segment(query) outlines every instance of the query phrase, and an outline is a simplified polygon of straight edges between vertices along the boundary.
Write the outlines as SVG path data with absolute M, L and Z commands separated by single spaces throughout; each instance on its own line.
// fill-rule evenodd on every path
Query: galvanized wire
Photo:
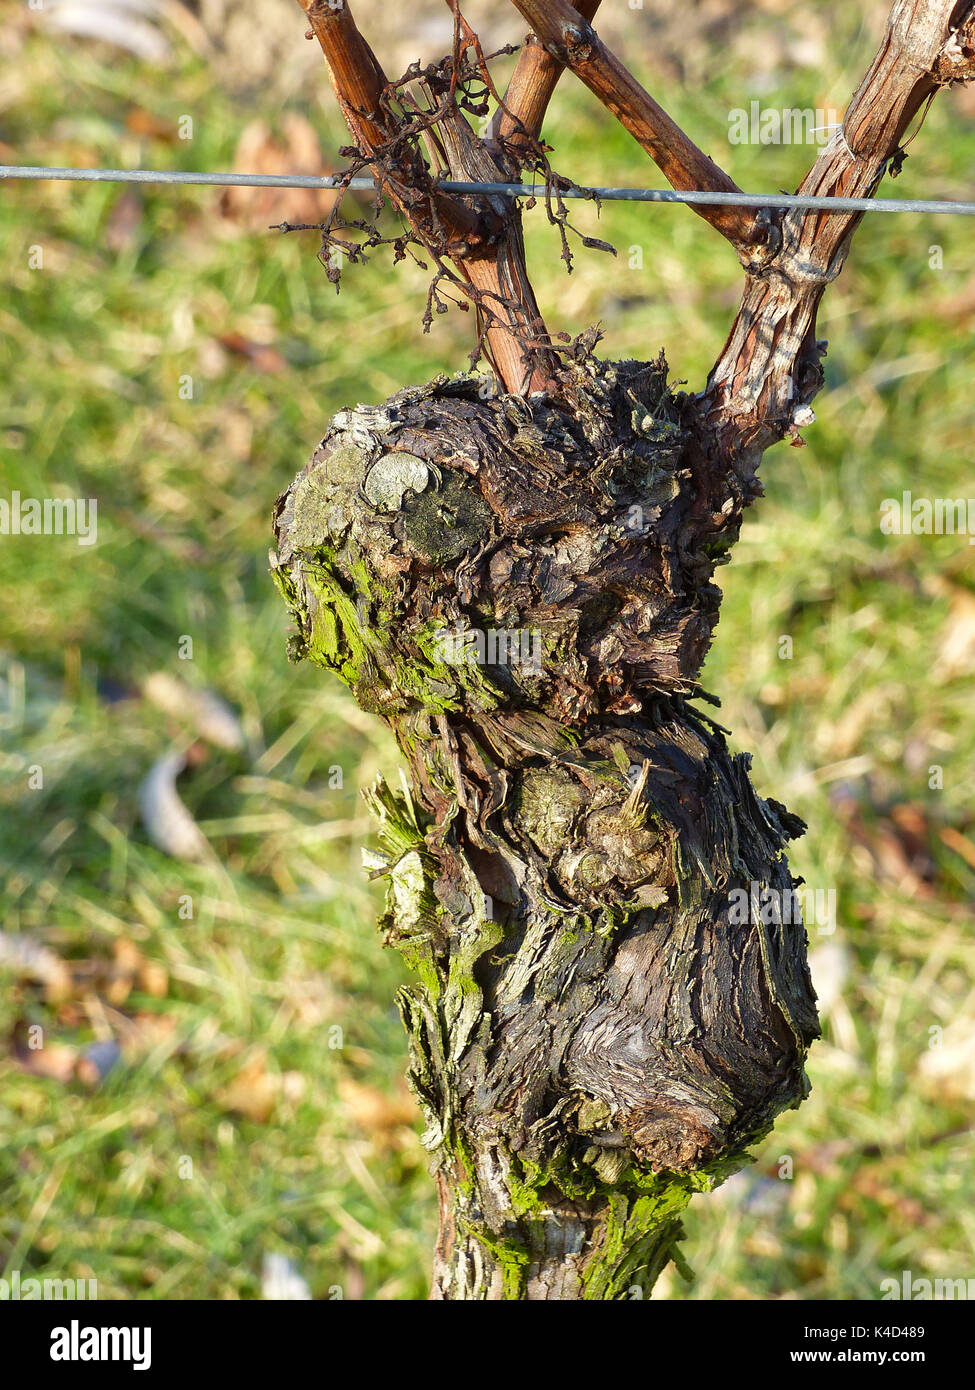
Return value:
M 563 198 L 637 202 L 742 206 L 757 208 L 791 208 L 809 212 L 865 212 L 950 214 L 975 216 L 975 202 L 940 200 L 897 199 L 716 192 L 709 191 L 572 186 L 560 191 Z M 344 187 L 358 191 L 374 191 L 374 180 L 358 176 L 343 183 L 342 176 L 278 175 L 86 168 L 54 168 L 42 166 L 0 165 L 0 180 L 59 180 L 167 185 L 300 188 L 329 190 Z M 444 192 L 459 194 L 500 194 L 513 197 L 544 197 L 545 186 L 520 183 L 443 181 L 435 185 Z

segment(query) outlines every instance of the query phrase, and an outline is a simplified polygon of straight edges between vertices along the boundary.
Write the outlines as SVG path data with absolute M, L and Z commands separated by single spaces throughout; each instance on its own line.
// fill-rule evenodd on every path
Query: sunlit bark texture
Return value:
M 818 1030 L 803 928 L 767 905 L 793 903 L 787 844 L 805 828 L 782 804 L 751 786 L 748 757 L 731 754 L 697 679 L 719 615 L 714 569 L 728 560 L 746 507 L 761 493 L 755 472 L 763 449 L 801 426 L 821 379 L 814 313 L 824 286 L 841 268 L 856 217 L 709 210 L 748 270 L 743 308 L 708 386 L 696 396 L 671 389 L 665 361 L 613 362 L 597 358 L 595 334 L 566 347 L 549 339 L 527 282 L 517 209 L 503 197 L 434 202 L 432 175 L 513 177 L 528 164 L 557 188 L 537 137 L 545 104 L 564 65 L 574 68 L 625 122 L 673 182 L 732 186 L 598 42 L 584 17 L 561 0 L 514 0 L 534 28 L 482 152 L 462 110 L 484 65 L 459 16 L 453 57 L 405 86 L 388 83 L 347 13 L 303 0 L 363 160 L 372 167 L 448 286 L 474 301 L 499 389 L 463 373 L 340 412 L 276 510 L 273 574 L 293 616 L 292 654 L 338 673 L 363 708 L 388 722 L 407 762 L 403 789 L 372 788 L 380 847 L 369 862 L 390 888 L 383 932 L 416 972 L 400 1003 L 410 1042 L 409 1078 L 424 1111 L 442 1208 L 432 1293 L 438 1299 L 620 1299 L 645 1296 L 676 1249 L 683 1207 L 747 1161 L 747 1148 L 807 1092 L 803 1059 Z M 896 3 L 882 49 L 836 137 L 802 186 L 817 192 L 873 192 L 925 96 L 972 71 L 971 8 L 932 0 Z M 764 910 L 735 911 L 759 892 Z

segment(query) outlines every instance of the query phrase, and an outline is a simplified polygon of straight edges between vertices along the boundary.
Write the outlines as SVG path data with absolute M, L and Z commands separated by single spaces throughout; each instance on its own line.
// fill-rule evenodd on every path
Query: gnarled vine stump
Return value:
M 533 29 L 503 97 L 456 0 L 453 55 L 390 83 L 343 0 L 300 0 L 353 138 L 351 173 L 368 166 L 409 230 L 391 239 L 365 219 L 322 225 L 322 252 L 359 258 L 392 239 L 398 259 L 417 246 L 434 266 L 427 320 L 445 287 L 472 303 L 500 391 L 489 398 L 472 376 L 442 379 L 336 415 L 310 462 L 277 504 L 274 575 L 296 622 L 291 655 L 324 665 L 393 730 L 410 772 L 401 794 L 380 783 L 370 794 L 382 838 L 373 866 L 390 880 L 385 938 L 403 952 L 419 980 L 400 1000 L 411 1046 L 410 1080 L 425 1112 L 441 1201 L 433 1296 L 445 1299 L 618 1299 L 645 1294 L 675 1249 L 685 1204 L 746 1161 L 748 1147 L 805 1094 L 804 1055 L 818 1028 L 785 848 L 803 823 L 750 785 L 747 757 L 732 756 L 696 682 L 719 614 L 714 569 L 729 558 L 764 450 L 809 423 L 823 376 L 815 316 L 825 287 L 840 271 L 861 214 L 696 203 L 694 209 L 732 244 L 747 275 L 741 309 L 705 389 L 692 397 L 669 389 L 665 362 L 598 362 L 591 333 L 568 350 L 547 333 L 527 275 L 518 206 L 507 195 L 446 192 L 441 181 L 505 183 L 530 169 L 565 240 L 565 212 L 540 134 L 546 107 L 563 68 L 570 68 L 630 131 L 675 187 L 735 196 L 738 186 L 683 133 L 594 33 L 595 0 L 513 0 Z M 902 155 L 900 139 L 937 89 L 975 76 L 975 6 L 950 0 L 895 0 L 883 41 L 838 130 L 798 189 L 819 196 L 870 197 Z M 464 112 L 482 117 L 496 104 L 485 136 L 476 136 Z M 763 901 L 762 912 L 731 912 L 733 897 Z
M 362 707 L 385 718 L 410 764 L 412 796 L 374 790 L 391 895 L 385 935 L 406 956 L 421 982 L 401 998 L 411 1042 L 411 1083 L 424 1108 L 440 1183 L 442 1222 L 434 1277 L 440 1297 L 620 1298 L 649 1288 L 680 1231 L 679 1214 L 691 1196 L 741 1164 L 746 1146 L 804 1094 L 803 1055 L 817 1028 L 801 926 L 734 921 L 728 893 L 762 884 L 787 902 L 793 889 L 783 850 L 802 822 L 752 789 L 745 758 L 730 755 L 720 729 L 695 706 L 696 679 L 718 611 L 712 572 L 725 547 L 696 507 L 682 399 L 668 392 L 662 363 L 599 364 L 587 358 L 565 384 L 574 408 L 513 396 L 483 402 L 469 376 L 399 393 L 380 408 L 343 411 L 278 507 L 276 577 L 297 622 L 293 650 L 340 674 Z M 734 534 L 741 510 L 730 493 L 722 527 Z

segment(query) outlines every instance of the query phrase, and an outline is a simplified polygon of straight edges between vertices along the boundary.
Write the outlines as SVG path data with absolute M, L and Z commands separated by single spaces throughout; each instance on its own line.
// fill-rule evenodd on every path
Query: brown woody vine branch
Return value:
M 511 0 L 532 27 L 547 52 L 561 65 L 571 69 L 637 140 L 675 189 L 726 192 L 741 192 L 732 179 L 698 147 L 633 77 L 621 61 L 604 45 L 581 12 L 564 0 Z M 765 220 L 743 207 L 693 205 L 693 210 L 731 242 L 746 265 L 761 259 L 766 237 Z
M 445 105 L 426 119 L 412 120 L 397 107 L 398 84 L 391 84 L 357 26 L 347 3 L 334 8 L 325 0 L 298 0 L 322 49 L 335 93 L 360 155 L 372 165 L 380 189 L 389 196 L 438 267 L 430 295 L 438 310 L 437 284 L 449 279 L 477 306 L 480 341 L 504 389 L 514 392 L 538 390 L 552 384 L 557 359 L 546 350 L 547 334 L 525 269 L 519 210 L 506 198 L 459 199 L 437 190 L 417 146 L 418 139 L 437 125 L 434 148 L 446 154 L 449 176 L 462 181 L 505 181 L 507 174 L 473 132 L 456 105 L 456 69 L 468 47 L 475 46 L 479 71 L 487 66 L 471 31 L 462 32 L 462 20 L 456 16 L 455 46 Z M 449 272 L 443 260 L 453 261 L 457 274 Z
M 790 208 L 778 217 L 781 245 L 769 263 L 747 276 L 741 306 L 726 344 L 711 373 L 703 401 L 704 414 L 715 433 L 718 452 L 737 461 L 737 466 L 749 474 L 765 448 L 811 416 L 805 408 L 823 384 L 821 359 L 826 347 L 816 339 L 816 314 L 825 288 L 840 272 L 863 214 L 810 214 Z M 902 140 L 919 111 L 940 87 L 975 77 L 975 6 L 950 0 L 895 0 L 876 56 L 851 101 L 842 124 L 798 188 L 800 194 L 823 196 L 872 196 L 901 149 Z
M 493 124 L 492 134 L 508 148 L 520 149 L 529 148 L 539 140 L 546 110 L 559 80 L 565 69 L 562 63 L 545 49 L 535 34 L 530 34 L 516 66 Z M 580 0 L 578 10 L 586 21 L 592 21 L 601 0 Z

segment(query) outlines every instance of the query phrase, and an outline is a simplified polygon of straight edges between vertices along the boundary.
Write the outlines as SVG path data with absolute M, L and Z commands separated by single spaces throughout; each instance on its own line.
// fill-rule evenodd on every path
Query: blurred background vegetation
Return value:
M 381 725 L 360 713 L 335 679 L 285 661 L 286 615 L 266 576 L 270 509 L 340 408 L 466 365 L 470 317 L 454 312 L 423 337 L 424 273 L 382 261 L 347 272 L 338 298 L 316 257 L 317 234 L 278 235 L 267 224 L 322 216 L 324 194 L 10 183 L 1 186 L 0 495 L 96 497 L 99 541 L 86 549 L 69 537 L 0 536 L 0 1271 L 97 1278 L 101 1297 L 259 1298 L 267 1257 L 285 1256 L 316 1298 L 412 1299 L 425 1296 L 435 1208 L 392 999 L 405 974 L 374 929 L 378 898 L 358 862 L 369 831 L 359 790 L 397 757 Z M 706 673 L 736 747 L 754 752 L 756 783 L 810 823 L 792 861 L 811 889 L 837 892 L 836 932 L 810 932 L 826 1035 L 810 1056 L 811 1098 L 781 1120 L 748 1171 L 690 1208 L 686 1251 L 698 1279 L 663 1276 L 656 1298 L 877 1298 L 885 1275 L 975 1275 L 970 1121 L 975 1089 L 973 721 L 975 554 L 964 537 L 882 536 L 877 518 L 887 496 L 968 497 L 973 487 L 972 333 L 975 297 L 971 228 L 963 218 L 870 215 L 822 312 L 828 386 L 803 449 L 776 448 L 764 463 L 767 496 L 748 521 L 723 583 L 724 615 Z M 345 140 L 317 51 L 292 0 L 165 0 L 122 9 L 105 0 L 44 0 L 44 10 L 8 3 L 0 33 L 0 162 L 315 172 L 333 170 Z M 808 146 L 728 145 L 728 111 L 741 106 L 843 108 L 876 47 L 887 5 L 730 0 L 606 2 L 598 27 L 682 124 L 745 188 L 793 190 L 816 151 Z M 600 321 L 606 356 L 668 356 L 675 377 L 699 388 L 731 322 L 742 276 L 730 249 L 685 208 L 574 205 L 576 224 L 616 245 L 617 258 L 580 250 L 569 278 L 541 210 L 526 214 L 530 269 L 551 328 L 576 333 Z M 660 186 L 659 174 L 579 84 L 564 78 L 545 127 L 557 167 L 583 183 Z M 972 198 L 975 94 L 939 97 L 895 187 L 899 196 Z M 449 15 L 431 0 L 397 10 L 364 0 L 357 18 L 390 71 L 446 51 Z M 139 806 L 144 778 L 168 754 L 188 763 L 178 789 L 207 846 L 196 861 L 163 852 Z M 491 46 L 522 34 L 519 17 L 483 0 L 469 12 Z M 222 721 L 198 704 L 201 691 L 227 702 Z

